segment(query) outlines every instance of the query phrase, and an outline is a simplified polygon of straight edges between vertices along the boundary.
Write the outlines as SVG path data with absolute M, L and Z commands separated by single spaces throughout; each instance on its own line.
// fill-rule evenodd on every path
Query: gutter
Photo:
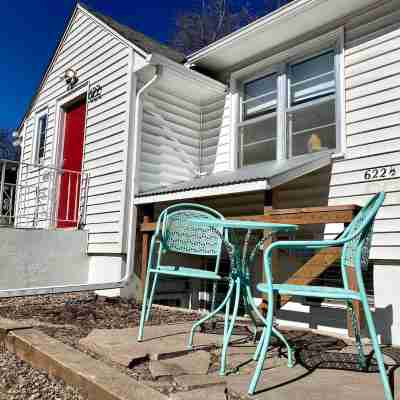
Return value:
M 136 234 L 136 225 L 137 215 L 134 200 L 136 173 L 138 162 L 139 151 L 138 146 L 140 142 L 139 138 L 140 124 L 140 111 L 142 104 L 143 97 L 146 91 L 162 77 L 163 70 L 161 65 L 155 65 L 155 74 L 143 87 L 139 89 L 136 95 L 135 105 L 134 128 L 133 133 L 134 145 L 133 149 L 134 153 L 133 158 L 131 178 L 131 194 L 128 218 L 128 244 L 127 251 L 126 270 L 125 275 L 122 281 L 127 285 L 133 273 L 134 251 L 134 238 Z M 147 67 L 152 64 L 147 63 L 143 68 Z M 147 61 L 149 62 L 152 56 L 150 56 Z

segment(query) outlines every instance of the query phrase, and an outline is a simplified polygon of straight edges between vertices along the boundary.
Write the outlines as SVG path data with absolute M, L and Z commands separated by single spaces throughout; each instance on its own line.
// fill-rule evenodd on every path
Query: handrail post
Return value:
M 6 161 L 2 161 L 1 173 L 0 190 L 0 217 L 4 216 L 3 215 L 3 202 L 4 198 L 5 182 L 6 165 L 7 165 Z

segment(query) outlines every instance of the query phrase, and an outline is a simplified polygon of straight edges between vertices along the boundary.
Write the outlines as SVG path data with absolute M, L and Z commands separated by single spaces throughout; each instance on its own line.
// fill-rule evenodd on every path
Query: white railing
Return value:
M 61 169 L 46 165 L 26 163 L 0 159 L 0 225 L 14 226 L 18 228 L 42 228 L 46 229 L 55 227 L 66 228 L 78 228 L 85 224 L 86 210 L 89 180 L 88 174 L 84 172 Z

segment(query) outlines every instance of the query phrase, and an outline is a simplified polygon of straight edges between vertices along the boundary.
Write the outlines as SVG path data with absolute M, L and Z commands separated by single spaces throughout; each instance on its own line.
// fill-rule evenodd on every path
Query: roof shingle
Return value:
M 116 21 L 112 18 L 92 9 L 83 3 L 79 2 L 79 5 L 88 11 L 107 25 L 133 44 L 148 53 L 157 53 L 179 63 L 185 63 L 186 58 L 183 54 L 174 49 L 151 38 L 142 33 L 131 28 Z

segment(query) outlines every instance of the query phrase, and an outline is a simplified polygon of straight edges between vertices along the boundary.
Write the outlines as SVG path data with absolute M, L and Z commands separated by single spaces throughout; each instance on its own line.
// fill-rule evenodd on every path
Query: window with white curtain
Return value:
M 336 127 L 336 90 L 337 84 L 336 51 L 330 49 L 289 63 L 284 63 L 276 66 L 275 70 L 279 72 L 264 75 L 259 78 L 242 82 L 241 103 L 241 120 L 239 124 L 240 144 L 239 158 L 241 166 L 278 159 L 278 151 L 284 151 L 284 157 L 290 158 L 306 154 L 337 148 Z M 283 147 L 277 148 L 281 143 L 285 143 Z

